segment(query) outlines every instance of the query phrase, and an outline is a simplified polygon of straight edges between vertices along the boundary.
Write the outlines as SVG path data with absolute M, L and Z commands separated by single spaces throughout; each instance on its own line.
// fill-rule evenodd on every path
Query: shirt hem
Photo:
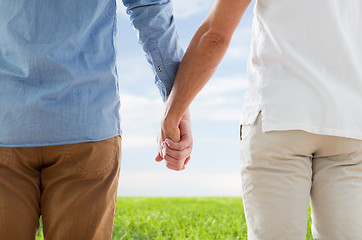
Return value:
M 79 143 L 90 142 L 95 142 L 105 140 L 113 137 L 120 136 L 121 138 L 121 132 L 118 132 L 118 133 L 103 137 L 97 138 L 88 138 L 76 140 L 70 140 L 57 142 L 45 143 L 41 143 L 23 144 L 1 144 L 0 142 L 0 147 L 45 147 L 49 146 L 66 145 Z

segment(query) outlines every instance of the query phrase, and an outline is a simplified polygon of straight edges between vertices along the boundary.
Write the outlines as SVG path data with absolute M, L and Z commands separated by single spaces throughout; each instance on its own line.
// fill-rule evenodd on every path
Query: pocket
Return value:
M 79 171 L 81 173 L 86 176 L 95 178 L 105 176 L 115 168 L 119 168 L 120 145 L 120 141 L 118 141 L 119 136 L 100 141 L 92 142 L 88 142 L 73 144 L 66 145 L 67 160 L 72 162 Z
M 257 115 L 256 114 L 255 119 L 253 119 L 252 123 L 248 124 L 241 124 L 240 127 L 240 141 L 245 140 L 246 136 L 247 137 L 250 130 L 250 128 L 257 127 L 261 124 L 261 120 L 262 116 L 261 115 L 261 111 L 259 111 Z
M 0 167 L 3 166 L 9 166 L 12 162 L 12 149 L 8 147 L 0 147 Z

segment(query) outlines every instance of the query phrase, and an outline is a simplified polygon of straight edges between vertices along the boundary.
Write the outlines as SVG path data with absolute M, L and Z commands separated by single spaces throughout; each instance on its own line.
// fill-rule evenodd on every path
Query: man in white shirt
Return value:
M 249 239 L 305 239 L 306 234 L 308 201 L 311 197 L 313 226 L 312 231 L 315 239 L 361 239 L 362 233 L 362 54 L 362 29 L 359 25 L 362 21 L 362 2 L 358 0 L 338 1 L 256 0 L 254 15 L 251 51 L 248 68 L 248 77 L 250 84 L 246 94 L 241 118 L 242 132 L 241 150 L 242 174 L 242 192 Z M 251 0 L 217 0 L 212 10 L 193 38 L 178 71 L 173 89 L 167 102 L 166 113 L 162 124 L 163 138 L 169 138 L 177 142 L 179 138 L 178 125 L 182 116 L 196 95 L 212 76 L 226 51 L 232 35 Z M 167 140 L 164 146 L 165 160 L 174 164 L 178 148 L 178 144 Z M 184 165 L 184 161 L 178 161 L 180 171 Z

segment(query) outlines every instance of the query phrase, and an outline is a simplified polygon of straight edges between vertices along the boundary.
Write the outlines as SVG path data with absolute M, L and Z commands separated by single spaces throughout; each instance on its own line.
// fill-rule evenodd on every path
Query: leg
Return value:
M 311 194 L 312 218 L 313 222 L 312 229 L 313 235 L 315 239 L 324 240 L 350 240 L 361 239 L 362 235 L 362 141 L 337 137 L 325 136 L 319 151 L 317 151 L 313 163 L 313 182 Z
M 312 173 L 311 166 L 311 154 L 319 141 L 319 136 L 300 131 L 276 131 L 264 133 L 261 130 L 261 120 L 259 115 L 258 121 L 252 126 L 248 125 L 243 126 L 243 138 L 241 142 L 242 188 L 242 193 L 246 219 L 248 227 L 248 239 L 253 240 L 283 240 L 300 240 L 306 238 L 307 221 L 307 214 L 309 199 Z
M 41 177 L 43 185 L 43 192 L 41 200 L 41 207 L 43 218 L 44 233 L 45 237 L 54 240 L 62 240 L 95 239 L 103 240 L 112 239 L 112 235 L 114 215 L 119 172 L 121 148 L 121 139 L 120 136 L 97 142 L 90 142 L 60 146 L 49 147 L 44 150 L 44 156 L 47 160 L 42 171 Z
M 0 239 L 5 240 L 9 239 L 24 240 L 35 239 L 36 234 L 39 226 L 39 221 L 40 211 L 39 207 L 40 195 L 40 177 L 38 159 L 38 152 L 37 148 L 10 148 L 0 147 Z

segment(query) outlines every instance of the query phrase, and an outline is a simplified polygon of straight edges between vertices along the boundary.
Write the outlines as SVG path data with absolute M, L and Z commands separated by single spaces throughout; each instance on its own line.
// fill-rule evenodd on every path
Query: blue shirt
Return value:
M 14 147 L 54 145 L 103 140 L 121 134 L 119 113 L 120 103 L 115 54 L 116 19 L 116 0 L 7 0 L 0 0 L 0 146 Z M 155 82 L 159 89 L 164 100 L 169 93 L 173 83 L 177 68 L 183 54 L 178 42 L 170 0 L 123 0 L 135 28 L 139 33 L 140 42 L 155 73 Z

